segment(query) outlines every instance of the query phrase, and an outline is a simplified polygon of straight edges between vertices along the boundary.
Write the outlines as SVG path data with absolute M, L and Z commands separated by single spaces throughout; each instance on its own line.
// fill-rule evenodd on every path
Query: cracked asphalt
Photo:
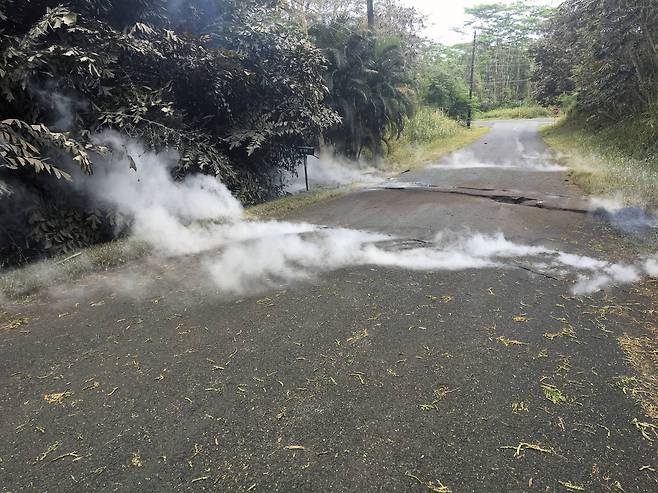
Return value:
M 488 269 L 451 272 L 416 272 L 380 267 L 348 268 L 252 297 L 224 299 L 197 278 L 197 258 L 149 259 L 56 288 L 21 303 L 4 303 L 0 313 L 0 491 L 30 491 L 425 492 L 658 492 L 657 432 L 628 388 L 635 375 L 616 339 L 624 334 L 643 336 L 643 327 L 656 323 L 655 283 L 648 281 L 582 297 L 571 296 L 569 281 L 553 279 L 521 269 Z M 541 120 L 490 123 L 492 131 L 460 154 L 428 168 L 403 174 L 396 180 L 296 211 L 285 219 L 388 233 L 402 239 L 428 241 L 443 230 L 502 231 L 512 241 L 615 260 L 634 258 L 642 249 L 637 237 L 627 237 L 587 212 L 584 197 L 565 172 L 541 170 L 554 162 L 537 133 Z M 115 281 L 137 271 L 152 280 L 140 293 L 126 293 Z

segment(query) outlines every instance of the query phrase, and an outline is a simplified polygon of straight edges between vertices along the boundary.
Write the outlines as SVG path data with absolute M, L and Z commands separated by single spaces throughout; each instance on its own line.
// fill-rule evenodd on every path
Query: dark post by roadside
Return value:
M 305 179 L 306 191 L 309 191 L 309 187 L 308 174 L 307 166 L 308 156 L 315 156 L 315 147 L 301 146 L 297 148 L 303 157 L 303 162 Z

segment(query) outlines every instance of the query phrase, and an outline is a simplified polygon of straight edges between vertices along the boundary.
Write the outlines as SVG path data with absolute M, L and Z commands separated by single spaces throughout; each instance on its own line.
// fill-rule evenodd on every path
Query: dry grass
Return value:
M 630 396 L 641 405 L 646 416 L 652 420 L 658 422 L 658 373 L 658 326 L 656 315 L 658 311 L 658 281 L 648 280 L 638 287 L 638 291 L 644 298 L 641 308 L 637 309 L 634 314 L 624 312 L 634 325 L 642 327 L 642 335 L 633 335 L 625 334 L 618 338 L 618 343 L 624 352 L 626 360 L 636 373 L 632 376 L 623 376 L 617 380 L 617 384 L 625 394 Z
M 618 341 L 625 354 L 628 361 L 637 373 L 638 377 L 624 377 L 619 380 L 619 385 L 626 394 L 631 396 L 641 404 L 646 416 L 658 422 L 658 387 L 658 328 L 655 328 L 651 337 L 633 337 L 626 334 L 619 338 Z
M 593 133 L 573 122 L 564 120 L 555 125 L 548 126 L 542 129 L 542 135 L 547 144 L 560 153 L 559 162 L 571 169 L 573 180 L 589 194 L 618 196 L 627 203 L 651 208 L 658 208 L 658 159 L 649 153 L 645 154 L 628 147 L 631 143 L 639 141 L 633 135 L 633 128 L 618 127 L 618 134 L 614 134 L 614 129 Z

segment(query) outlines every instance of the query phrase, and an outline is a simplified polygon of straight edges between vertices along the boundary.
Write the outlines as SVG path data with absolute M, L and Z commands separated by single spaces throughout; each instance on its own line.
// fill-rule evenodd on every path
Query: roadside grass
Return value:
M 625 333 L 617 339 L 618 343 L 625 355 L 625 359 L 634 371 L 634 376 L 622 376 L 616 379 L 616 386 L 622 390 L 624 394 L 631 397 L 641 405 L 646 416 L 651 419 L 654 423 L 658 423 L 658 370 L 658 327 L 655 322 L 655 308 L 658 304 L 658 280 L 650 279 L 642 283 L 637 289 L 639 294 L 644 298 L 642 306 L 632 312 L 625 310 L 621 312 L 628 320 L 630 325 L 640 323 L 643 330 L 640 334 L 633 334 Z
M 76 280 L 89 273 L 107 270 L 141 258 L 149 254 L 152 250 L 148 244 L 130 239 L 121 239 L 89 247 L 83 250 L 74 256 L 62 256 L 35 262 L 0 274 L 0 294 L 10 299 L 17 300 L 35 293 L 40 290 L 62 282 L 68 282 Z
M 286 215 L 298 209 L 303 208 L 339 197 L 349 192 L 352 187 L 346 186 L 341 188 L 331 189 L 321 188 L 312 190 L 308 192 L 301 193 L 280 198 L 260 204 L 248 207 L 245 211 L 247 217 L 256 219 L 278 218 Z
M 542 136 L 548 145 L 560 153 L 559 162 L 570 168 L 575 182 L 589 194 L 596 195 L 618 196 L 624 203 L 650 208 L 658 208 L 658 153 L 650 147 L 656 143 L 634 124 L 622 123 L 594 132 L 587 129 L 577 121 L 568 118 L 541 129 Z
M 383 167 L 388 170 L 399 171 L 418 168 L 435 161 L 446 155 L 474 142 L 491 130 L 487 127 L 474 126 L 469 130 L 440 111 L 426 107 L 420 109 L 413 119 L 409 121 L 399 140 L 390 143 L 389 151 L 384 160 Z
M 552 117 L 553 113 L 551 109 L 537 105 L 526 105 L 512 108 L 501 108 L 492 110 L 485 112 L 478 112 L 474 115 L 476 119 L 485 120 L 500 119 L 498 120 L 519 119 L 528 119 L 537 118 Z

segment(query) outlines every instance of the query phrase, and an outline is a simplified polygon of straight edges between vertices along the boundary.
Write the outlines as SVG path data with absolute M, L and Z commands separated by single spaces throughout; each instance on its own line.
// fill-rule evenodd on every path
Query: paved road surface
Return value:
M 644 438 L 632 420 L 647 421 L 639 404 L 623 392 L 625 377 L 634 375 L 616 341 L 622 333 L 639 334 L 641 325 L 651 323 L 651 302 L 636 285 L 578 298 L 570 294 L 570 280 L 543 276 L 520 268 L 427 272 L 371 267 L 347 268 L 323 275 L 313 281 L 238 300 L 221 299 L 197 284 L 194 256 L 139 264 L 63 286 L 24 305 L 6 306 L 5 319 L 26 318 L 26 325 L 0 332 L 0 490 L 5 491 L 212 491 L 463 492 L 658 491 L 656 443 Z M 407 173 L 383 186 L 364 190 L 295 213 L 290 219 L 394 234 L 399 238 L 430 241 L 437 232 L 449 229 L 504 233 L 509 240 L 612 259 L 634 257 L 635 243 L 582 211 L 586 204 L 565 173 L 557 171 L 537 133 L 538 121 L 495 122 L 490 134 L 441 166 Z M 111 281 L 131 270 L 146 273 L 155 280 L 141 296 L 129 297 Z

